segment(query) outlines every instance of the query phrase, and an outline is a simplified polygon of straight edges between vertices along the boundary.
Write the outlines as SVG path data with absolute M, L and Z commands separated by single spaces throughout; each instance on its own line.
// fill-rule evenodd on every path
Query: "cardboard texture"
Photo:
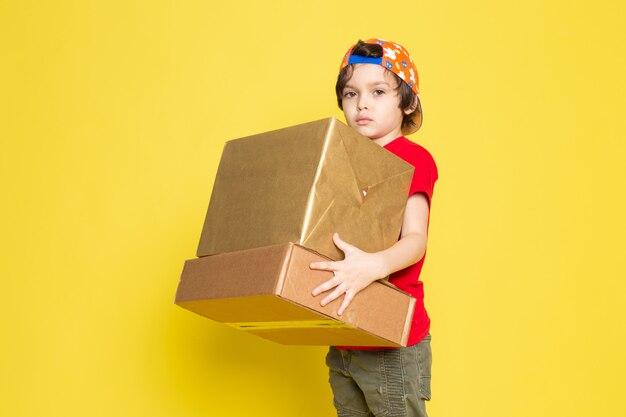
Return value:
M 322 296 L 312 297 L 311 290 L 333 276 L 329 271 L 310 270 L 310 262 L 329 259 L 293 243 L 287 243 L 205 257 L 186 261 L 178 287 L 175 302 L 179 306 L 215 320 L 283 344 L 318 345 L 379 346 L 405 346 L 408 338 L 415 301 L 413 297 L 387 283 L 375 282 L 358 294 L 341 317 L 336 314 L 341 298 L 323 307 L 319 304 Z
M 225 144 L 197 252 L 198 257 L 291 242 L 296 243 L 336 260 L 343 259 L 343 253 L 333 245 L 332 232 L 338 232 L 342 239 L 368 252 L 378 251 L 388 248 L 398 240 L 413 170 L 412 166 L 334 118 L 317 121 L 230 141 Z

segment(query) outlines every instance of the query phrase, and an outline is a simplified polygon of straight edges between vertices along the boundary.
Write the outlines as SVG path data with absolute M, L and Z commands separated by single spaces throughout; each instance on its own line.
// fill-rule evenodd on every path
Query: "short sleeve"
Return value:
M 415 168 L 409 191 L 409 197 L 416 193 L 425 193 L 428 197 L 429 203 L 431 202 L 433 195 L 435 183 L 438 178 L 437 168 L 434 160 L 430 154 L 424 149 L 419 147 L 413 151 L 407 159 Z
M 427 195 L 429 203 L 431 202 L 434 190 L 434 185 L 438 178 L 438 171 L 433 157 L 426 149 L 402 136 L 384 146 L 387 150 L 409 163 L 414 167 L 414 172 L 408 195 L 409 197 L 416 193 L 423 193 Z

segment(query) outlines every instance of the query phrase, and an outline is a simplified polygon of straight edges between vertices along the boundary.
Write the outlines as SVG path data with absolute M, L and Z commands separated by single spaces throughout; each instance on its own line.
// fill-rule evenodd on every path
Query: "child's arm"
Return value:
M 313 290 L 312 295 L 316 296 L 334 288 L 332 292 L 321 300 L 321 306 L 325 305 L 344 294 L 344 299 L 338 311 L 339 316 L 346 309 L 356 294 L 373 282 L 416 263 L 424 256 L 426 248 L 429 207 L 428 198 L 424 193 L 414 194 L 408 199 L 404 215 L 400 240 L 389 248 L 379 252 L 367 253 L 341 240 L 336 232 L 332 237 L 337 247 L 345 253 L 345 260 L 334 262 L 315 262 L 310 265 L 311 269 L 316 269 L 332 271 L 335 276 Z

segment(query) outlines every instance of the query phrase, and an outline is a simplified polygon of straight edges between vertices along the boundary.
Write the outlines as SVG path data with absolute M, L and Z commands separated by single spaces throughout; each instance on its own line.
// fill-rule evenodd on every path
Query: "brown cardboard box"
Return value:
M 311 290 L 332 276 L 332 272 L 309 269 L 310 262 L 327 259 L 312 251 L 292 243 L 288 243 L 187 260 L 177 290 L 175 303 L 184 308 L 218 321 L 283 344 L 314 345 L 381 346 L 405 346 L 408 338 L 415 301 L 413 297 L 387 283 L 375 282 L 359 293 L 340 317 L 336 313 L 342 299 L 335 300 L 323 307 L 319 304 L 323 296 L 312 297 Z
M 339 232 L 342 239 L 368 252 L 378 251 L 388 248 L 398 240 L 413 170 L 412 166 L 334 118 L 330 118 L 230 141 L 225 143 L 197 253 L 198 257 L 290 242 L 294 242 L 336 260 L 343 259 L 343 253 L 333 245 L 332 232 Z

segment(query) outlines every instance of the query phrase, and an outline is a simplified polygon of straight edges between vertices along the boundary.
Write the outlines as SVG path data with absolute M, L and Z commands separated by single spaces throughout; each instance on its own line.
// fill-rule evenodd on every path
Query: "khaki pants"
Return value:
M 339 417 L 367 416 L 384 417 L 427 417 L 425 402 L 431 398 L 430 382 L 432 357 L 430 343 L 431 337 L 429 333 L 419 344 L 403 348 L 384 350 L 339 350 L 331 346 L 326 358 L 326 363 L 329 368 L 329 380 L 334 396 L 334 404 Z

